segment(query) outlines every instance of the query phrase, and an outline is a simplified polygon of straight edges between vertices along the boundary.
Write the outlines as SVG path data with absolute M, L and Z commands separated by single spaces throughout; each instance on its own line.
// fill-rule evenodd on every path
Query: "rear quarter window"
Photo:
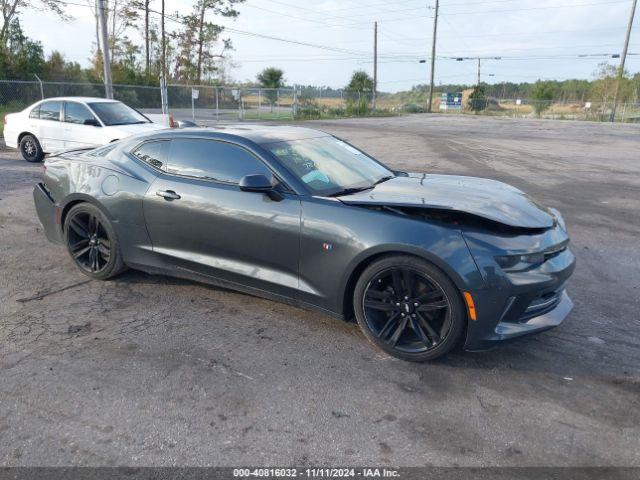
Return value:
M 134 148 L 130 153 L 139 160 L 159 170 L 166 170 L 167 154 L 169 146 L 169 141 L 165 140 L 157 140 L 155 141 L 148 141 Z

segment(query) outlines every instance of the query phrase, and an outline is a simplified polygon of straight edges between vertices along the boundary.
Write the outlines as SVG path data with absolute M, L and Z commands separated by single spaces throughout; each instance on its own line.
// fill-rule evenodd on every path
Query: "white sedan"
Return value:
M 6 115 L 5 119 L 4 134 L 5 142 L 8 147 L 19 148 L 25 160 L 32 162 L 40 162 L 45 154 L 67 149 L 89 147 L 102 145 L 139 133 L 167 128 L 162 125 L 154 123 L 137 111 L 121 102 L 102 98 L 82 97 L 59 97 L 42 100 L 20 112 Z

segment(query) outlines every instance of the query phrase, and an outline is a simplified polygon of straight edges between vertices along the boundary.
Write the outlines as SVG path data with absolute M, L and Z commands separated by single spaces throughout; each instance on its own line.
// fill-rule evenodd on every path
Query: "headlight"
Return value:
M 517 272 L 526 270 L 536 265 L 543 263 L 545 259 L 543 251 L 539 253 L 537 253 L 522 255 L 517 255 L 499 256 L 495 257 L 498 264 L 505 272 Z

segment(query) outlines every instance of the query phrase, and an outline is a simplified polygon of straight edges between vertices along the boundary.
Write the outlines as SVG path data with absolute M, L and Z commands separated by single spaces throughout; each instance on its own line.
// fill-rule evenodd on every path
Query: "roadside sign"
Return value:
M 440 110 L 462 110 L 462 92 L 456 92 L 454 93 L 442 93 L 441 96 L 440 106 Z
M 516 105 L 520 105 L 522 104 L 522 100 L 520 99 L 516 99 Z
M 192 119 L 195 124 L 195 100 L 199 98 L 199 90 L 197 89 L 192 88 L 191 90 L 192 110 Z
M 586 102 L 584 108 L 586 109 L 590 109 L 591 107 L 591 102 Z

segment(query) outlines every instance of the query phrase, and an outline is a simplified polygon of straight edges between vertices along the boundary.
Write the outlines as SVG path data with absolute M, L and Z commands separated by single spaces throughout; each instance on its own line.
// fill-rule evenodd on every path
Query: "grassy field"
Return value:
M 250 110 L 246 109 L 244 113 L 243 118 L 245 120 L 292 120 L 292 114 L 290 110 L 282 111 L 276 111 L 272 112 L 263 110 L 259 111 L 255 110 Z

